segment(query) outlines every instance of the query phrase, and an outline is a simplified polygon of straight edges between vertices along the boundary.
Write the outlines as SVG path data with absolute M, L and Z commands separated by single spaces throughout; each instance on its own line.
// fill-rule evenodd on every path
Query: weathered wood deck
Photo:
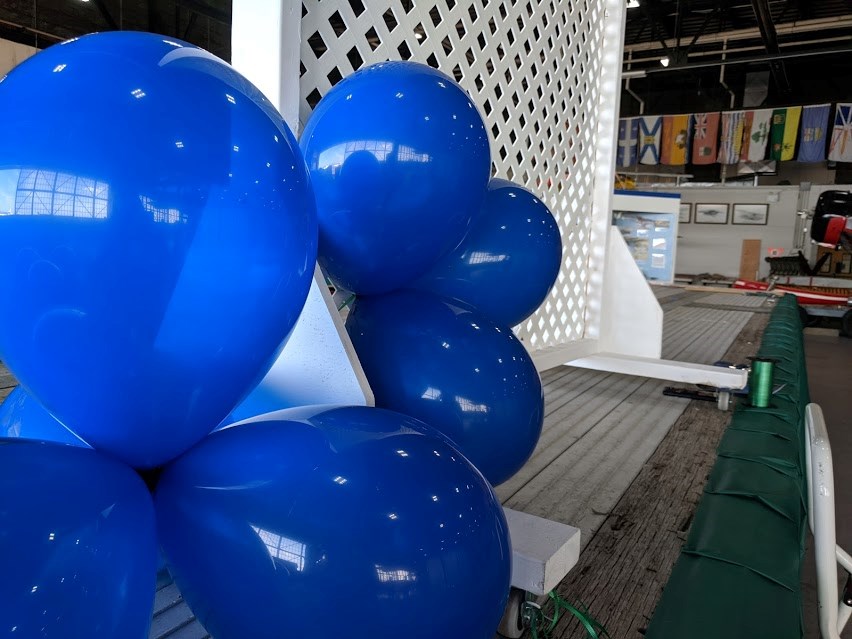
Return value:
M 496 489 L 505 506 L 579 527 L 582 532 L 582 546 L 586 546 L 639 471 L 687 406 L 684 400 L 662 396 L 662 390 L 669 382 L 560 366 L 544 373 L 546 415 L 542 437 L 531 459 L 517 475 Z M 731 344 L 753 315 L 751 306 L 735 307 L 736 299 L 754 300 L 737 295 L 721 296 L 735 299 L 720 300 L 715 294 L 714 306 L 723 302 L 727 310 L 692 306 L 706 297 L 699 293 L 680 294 L 680 289 L 654 288 L 664 293 L 660 300 L 665 308 L 663 355 L 666 359 L 712 364 L 722 358 Z
M 589 540 L 578 564 L 558 588 L 559 594 L 572 602 L 582 601 L 605 627 L 613 639 L 640 639 L 653 612 L 678 556 L 708 476 L 716 459 L 715 450 L 730 418 L 730 413 L 719 411 L 712 403 L 692 401 L 688 405 L 615 505 L 608 513 L 593 538 Z M 739 362 L 756 352 L 768 315 L 755 313 L 725 355 L 725 360 Z M 554 637 L 580 638 L 588 636 L 575 620 L 566 618 L 557 628 Z

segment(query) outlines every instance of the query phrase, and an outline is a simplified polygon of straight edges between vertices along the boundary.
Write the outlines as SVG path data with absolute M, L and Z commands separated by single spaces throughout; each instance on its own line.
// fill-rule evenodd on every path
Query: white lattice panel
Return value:
M 301 40 L 300 119 L 303 124 L 318 101 L 336 82 L 364 65 L 391 59 L 409 59 L 430 64 L 453 77 L 466 89 L 480 108 L 491 135 L 494 174 L 523 184 L 547 203 L 559 221 L 564 247 L 563 264 L 556 287 L 536 314 L 516 330 L 533 352 L 586 337 L 589 282 L 595 256 L 592 217 L 595 180 L 608 175 L 610 192 L 612 172 L 594 166 L 601 156 L 597 145 L 600 122 L 614 121 L 618 95 L 602 96 L 600 79 L 612 71 L 602 68 L 606 47 L 620 49 L 621 28 L 605 30 L 607 10 L 618 0 L 308 0 L 302 6 Z

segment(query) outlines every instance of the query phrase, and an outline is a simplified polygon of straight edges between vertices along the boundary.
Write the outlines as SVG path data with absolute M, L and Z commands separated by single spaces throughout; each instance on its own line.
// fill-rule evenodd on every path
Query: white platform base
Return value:
M 748 381 L 748 372 L 744 370 L 667 360 L 609 353 L 600 353 L 570 361 L 566 365 L 583 368 L 693 384 L 700 384 L 718 388 L 735 389 L 744 389 Z
M 509 509 L 503 508 L 509 527 L 513 553 L 512 587 L 537 595 L 545 595 L 556 587 L 576 564 L 579 558 L 580 548 L 580 530 L 567 525 Z

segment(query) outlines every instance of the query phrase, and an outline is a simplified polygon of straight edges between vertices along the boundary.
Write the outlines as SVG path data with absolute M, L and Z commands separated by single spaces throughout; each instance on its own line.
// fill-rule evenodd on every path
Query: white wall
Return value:
M 4 75 L 18 64 L 38 51 L 36 48 L 2 39 L 0 39 L 0 78 Z
M 760 278 L 769 274 L 769 266 L 765 259 L 768 248 L 783 248 L 788 255 L 795 242 L 796 215 L 799 199 L 799 188 L 787 186 L 775 187 L 683 189 L 679 191 L 684 204 L 689 203 L 693 205 L 692 222 L 679 225 L 676 264 L 676 273 L 683 274 L 716 273 L 733 278 L 738 277 L 743 239 L 761 239 L 761 257 Z M 734 203 L 765 203 L 769 205 L 768 224 L 764 226 L 738 225 L 731 224 Z M 708 204 L 729 204 L 728 224 L 695 224 L 695 203 Z

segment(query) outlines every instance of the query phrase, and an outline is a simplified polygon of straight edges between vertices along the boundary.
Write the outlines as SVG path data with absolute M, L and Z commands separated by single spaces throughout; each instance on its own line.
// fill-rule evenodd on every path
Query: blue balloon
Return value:
M 53 415 L 92 445 L 137 467 L 154 467 L 178 455 L 211 431 L 261 378 L 299 316 L 313 274 L 317 237 L 315 208 L 308 175 L 296 142 L 275 109 L 249 82 L 212 54 L 172 38 L 142 33 L 112 32 L 82 37 L 44 50 L 14 69 L 0 84 L 0 311 L 0 358 Z
M 544 413 L 543 393 L 539 375 L 525 348 L 509 329 L 495 325 L 474 311 L 426 293 L 403 291 L 383 296 L 358 298 L 347 320 L 346 326 L 379 406 L 415 417 L 444 433 L 494 486 L 507 480 L 519 470 L 533 452 L 541 432 Z
M 87 444 L 50 415 L 40 403 L 25 391 L 23 387 L 18 385 L 0 406 L 0 439 L 23 439 L 64 444 L 89 448 Z
M 402 415 L 367 407 L 287 409 L 216 432 L 166 468 L 156 490 L 155 501 L 161 542 L 173 577 L 197 618 L 216 639 L 272 639 L 321 635 L 356 639 L 457 637 L 489 639 L 494 635 L 509 594 L 512 558 L 507 527 L 500 504 L 485 480 L 465 458 L 424 424 Z
M 0 447 L 0 564 L 3 568 L 0 585 L 0 636 L 53 639 L 147 639 L 151 619 L 156 578 L 157 548 L 154 509 L 147 487 L 133 470 L 92 450 L 19 440 L 1 440 Z
M 535 312 L 548 295 L 558 275 L 562 260 L 562 245 L 558 224 L 545 204 L 524 188 L 503 179 L 491 179 L 482 210 L 460 246 L 444 258 L 428 273 L 417 281 L 412 288 L 427 291 L 468 304 L 497 325 L 512 327 L 519 324 Z
M 336 284 L 360 294 L 378 294 L 399 288 L 425 273 L 438 259 L 458 245 L 480 207 L 489 178 L 491 161 L 487 132 L 479 113 L 467 94 L 449 77 L 427 66 L 411 62 L 389 62 L 366 67 L 340 82 L 322 99 L 308 121 L 300 140 L 315 188 L 320 230 L 320 263 Z

